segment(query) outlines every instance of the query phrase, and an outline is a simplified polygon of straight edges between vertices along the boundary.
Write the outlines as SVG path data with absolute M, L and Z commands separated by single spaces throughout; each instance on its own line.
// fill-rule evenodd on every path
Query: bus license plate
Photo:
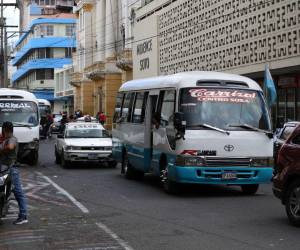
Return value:
M 237 178 L 237 174 L 234 172 L 224 172 L 226 173 L 222 173 L 222 179 L 226 180 L 230 180 L 235 179 Z
M 98 154 L 88 154 L 88 159 L 90 160 L 94 160 L 98 158 L 97 155 Z

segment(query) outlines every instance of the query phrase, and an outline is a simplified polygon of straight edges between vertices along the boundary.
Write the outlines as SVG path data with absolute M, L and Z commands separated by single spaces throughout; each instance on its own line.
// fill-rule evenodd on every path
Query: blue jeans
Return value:
M 19 208 L 19 217 L 26 217 L 27 215 L 27 206 L 25 197 L 24 193 L 22 189 L 21 182 L 20 178 L 19 171 L 18 167 L 13 166 L 11 167 L 10 168 L 10 173 L 13 186 L 13 190 L 12 191 L 14 194 L 15 198 L 17 201 Z

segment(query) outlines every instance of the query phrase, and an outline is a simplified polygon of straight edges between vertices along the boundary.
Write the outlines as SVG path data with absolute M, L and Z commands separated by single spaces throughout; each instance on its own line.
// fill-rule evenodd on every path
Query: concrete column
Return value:
M 92 53 L 93 46 L 92 41 L 92 26 L 93 28 L 92 22 L 93 22 L 92 18 L 92 14 L 91 10 L 87 8 L 83 13 L 84 23 L 84 29 L 83 46 L 84 50 L 80 53 L 83 53 L 83 58 L 84 62 L 83 63 L 85 68 L 91 65 L 92 63 L 93 54 Z
M 117 7 L 117 0 L 106 0 L 106 14 L 105 35 L 105 55 L 106 59 L 110 59 L 115 57 L 116 55 L 116 43 L 118 27 L 117 22 L 118 24 L 117 16 L 118 18 Z
M 96 61 L 104 61 L 105 59 L 105 30 L 106 16 L 105 11 L 106 13 L 106 0 L 98 0 L 96 3 L 96 39 L 97 43 L 96 54 Z

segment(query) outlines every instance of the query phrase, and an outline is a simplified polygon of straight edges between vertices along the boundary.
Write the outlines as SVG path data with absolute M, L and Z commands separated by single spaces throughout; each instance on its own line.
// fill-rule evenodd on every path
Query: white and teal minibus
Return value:
M 124 83 L 120 88 L 117 96 L 112 135 L 113 135 L 113 155 L 115 159 L 122 163 L 122 172 L 129 179 L 141 177 L 146 173 L 152 173 L 160 177 L 164 189 L 168 192 L 176 192 L 179 184 L 212 184 L 239 185 L 245 194 L 254 194 L 261 183 L 269 183 L 272 176 L 273 145 L 270 118 L 262 90 L 258 84 L 249 78 L 237 75 L 217 72 L 198 72 L 187 72 L 151 78 L 134 80 Z

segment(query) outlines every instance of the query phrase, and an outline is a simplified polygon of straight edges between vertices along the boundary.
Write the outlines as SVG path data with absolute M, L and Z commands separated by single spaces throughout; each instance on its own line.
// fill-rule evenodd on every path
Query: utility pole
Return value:
M 17 3 L 3 3 L 3 0 L 1 0 L 0 7 L 0 38 L 1 42 L 0 47 L 0 88 L 7 87 L 8 82 L 8 64 L 7 45 L 7 33 L 6 28 L 10 28 L 10 27 L 14 28 L 19 26 L 6 26 L 6 23 L 3 12 L 4 12 L 4 6 L 6 7 L 10 6 L 17 7 Z
M 3 0 L 1 0 L 1 17 L 0 22 L 1 30 L 0 35 L 1 39 L 0 56 L 1 56 L 0 61 L 0 70 L 1 76 L 0 81 L 1 79 L 0 86 L 0 87 L 4 87 L 4 59 L 5 61 L 4 55 L 4 51 L 3 47 L 4 43 L 3 44 L 4 40 L 3 32 L 4 27 L 5 23 L 4 25 L 3 7 Z

